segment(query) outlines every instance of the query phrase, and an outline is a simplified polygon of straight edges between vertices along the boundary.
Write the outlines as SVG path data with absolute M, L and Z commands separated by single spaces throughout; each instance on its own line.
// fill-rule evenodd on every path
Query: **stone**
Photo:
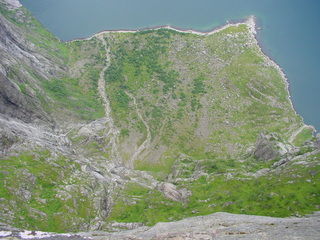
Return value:
M 276 147 L 275 141 L 273 140 L 273 136 L 269 135 L 264 135 L 266 134 L 261 133 L 256 143 L 255 148 L 253 153 L 254 157 L 258 159 L 258 160 L 267 161 L 273 160 L 280 156 L 280 154 Z
M 178 190 L 174 184 L 170 183 L 163 182 L 165 183 L 160 183 L 157 188 L 157 189 L 163 193 L 165 197 L 171 200 L 176 201 L 182 202 L 186 201 L 191 192 L 187 191 L 189 190 L 183 189 Z
M 117 226 L 133 226 L 138 228 L 111 233 L 109 232 L 98 231 L 81 233 L 57 234 L 53 233 L 35 232 L 32 236 L 31 231 L 16 230 L 10 233 L 11 228 L 6 225 L 0 224 L 1 239 L 7 240 L 12 239 L 13 234 L 19 238 L 38 239 L 41 237 L 47 239 L 58 239 L 62 240 L 77 239 L 109 240 L 113 239 L 122 240 L 152 240 L 165 240 L 169 239 L 182 240 L 213 240 L 236 240 L 240 239 L 247 240 L 266 239 L 264 240 L 274 239 L 289 240 L 293 239 L 298 240 L 315 240 L 319 239 L 320 233 L 320 212 L 315 212 L 314 214 L 303 217 L 297 217 L 279 218 L 259 216 L 235 214 L 220 212 L 204 216 L 191 217 L 179 221 L 173 222 L 158 223 L 152 227 L 139 226 L 134 223 L 113 223 Z

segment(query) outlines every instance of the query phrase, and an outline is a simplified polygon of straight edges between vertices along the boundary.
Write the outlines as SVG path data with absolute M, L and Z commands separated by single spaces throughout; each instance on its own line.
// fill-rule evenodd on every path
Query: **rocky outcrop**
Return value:
M 300 240 L 312 240 L 319 239 L 320 233 L 320 213 L 318 212 L 309 216 L 301 218 L 279 218 L 256 216 L 232 214 L 222 212 L 204 216 L 194 217 L 175 222 L 159 223 L 152 227 L 140 227 L 134 224 L 129 226 L 136 226 L 136 229 L 116 233 L 98 232 L 93 232 L 74 234 L 59 234 L 39 232 L 23 231 L 16 230 L 4 225 L 0 225 L 0 236 L 3 239 L 12 239 L 13 235 L 20 239 L 58 239 L 62 240 L 73 239 L 84 239 L 109 240 L 113 239 L 122 240 L 152 240 L 166 240 L 170 239 L 181 240 L 229 240 L 231 239 L 236 240 L 241 239 L 254 240 L 259 239 L 263 240 L 276 239 L 289 240 L 293 239 Z M 127 226 L 127 223 L 122 226 Z
M 280 141 L 279 137 L 275 133 L 269 134 L 265 134 L 261 133 L 256 143 L 255 148 L 253 152 L 254 157 L 259 160 L 266 161 L 274 160 L 275 159 L 293 151 L 294 150 L 292 146 L 288 144 L 284 144 L 284 143 Z
M 22 6 L 20 2 L 18 1 L 20 0 L 0 0 L 0 3 L 6 4 L 5 5 L 9 10 L 13 10 L 21 7 Z
M 29 106 L 28 101 L 26 98 L 21 92 L 19 88 L 16 84 L 12 82 L 0 72 L 0 113 L 4 114 L 11 117 L 21 119 L 26 122 L 30 122 L 34 113 L 35 112 L 30 109 L 30 104 Z
M 253 153 L 256 158 L 260 160 L 269 161 L 267 160 L 272 160 L 278 157 L 279 155 L 278 150 L 277 152 L 273 143 L 270 139 L 271 139 L 270 137 L 263 134 L 261 134 L 258 139 L 256 145 L 254 153 Z
M 170 183 L 166 183 L 166 182 L 158 185 L 157 189 L 164 194 L 165 197 L 171 200 L 179 202 L 185 202 L 191 194 L 191 192 L 186 189 L 177 189 L 176 186 Z
M 51 122 L 50 118 L 41 105 L 39 97 L 47 99 L 45 92 L 42 89 L 41 81 L 45 81 L 61 75 L 66 70 L 61 60 L 50 53 L 56 49 L 42 48 L 29 41 L 31 35 L 36 38 L 41 38 L 35 33 L 31 33 L 29 28 L 34 28 L 34 26 L 27 28 L 19 27 L 6 16 L 0 15 L 0 106 L 0 113 L 4 114 L 10 117 L 17 118 L 26 122 L 30 122 L 36 119 L 40 119 L 46 122 Z M 32 24 L 32 18 L 22 12 L 18 1 L 1 0 L 0 7 L 6 6 L 9 10 L 16 22 L 20 22 Z M 16 8 L 19 10 L 11 11 Z
M 316 139 L 314 143 L 314 147 L 317 147 L 315 148 L 320 149 L 320 134 L 319 132 L 316 136 Z

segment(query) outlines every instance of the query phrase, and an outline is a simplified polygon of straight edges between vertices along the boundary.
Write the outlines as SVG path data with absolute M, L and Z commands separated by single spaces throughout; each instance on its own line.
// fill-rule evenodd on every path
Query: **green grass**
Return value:
M 243 24 L 242 24 L 238 26 L 231 26 L 217 33 L 220 34 L 229 34 L 242 33 L 246 33 L 248 32 L 248 28 L 247 25 Z
M 173 166 L 175 159 L 176 161 L 175 157 L 169 155 L 164 157 L 163 157 L 160 162 L 152 163 L 147 162 L 139 160 L 136 161 L 134 165 L 134 168 L 141 171 L 145 171 L 149 172 L 154 175 L 161 179 L 165 178 L 172 170 L 172 166 Z
M 165 94 L 173 90 L 178 78 L 178 74 L 175 70 L 170 70 L 168 66 L 171 64 L 168 61 L 164 62 L 160 58 L 162 54 L 166 54 L 168 46 L 170 34 L 166 31 L 162 31 L 156 32 L 153 31 L 149 32 L 143 32 L 129 35 L 125 40 L 126 44 L 119 37 L 119 42 L 115 42 L 112 51 L 113 57 L 111 65 L 106 73 L 106 81 L 108 86 L 107 91 L 110 98 L 112 107 L 114 110 L 114 117 L 119 121 L 127 121 L 128 115 L 124 113 L 129 112 L 128 103 L 129 99 L 124 93 L 124 89 L 135 94 L 142 88 L 149 84 L 154 84 L 151 79 L 155 79 L 161 83 L 162 92 Z M 158 89 L 156 86 L 154 90 Z
M 296 137 L 293 142 L 294 145 L 297 146 L 301 146 L 307 141 L 312 139 L 313 137 L 313 130 L 310 128 L 304 128 Z
M 91 77 L 92 84 L 90 88 L 84 88 L 81 83 L 80 79 L 73 78 L 69 78 L 53 79 L 52 80 L 43 82 L 43 87 L 55 101 L 52 111 L 57 111 L 57 109 L 65 109 L 80 118 L 86 120 L 93 120 L 104 116 L 104 110 L 96 90 L 97 88 L 98 71 L 92 71 L 90 75 Z
M 68 193 L 72 195 L 71 199 L 64 199 L 57 196 L 59 189 L 64 189 L 66 185 L 75 184 L 79 180 L 69 179 L 75 171 L 79 171 L 80 167 L 78 164 L 62 156 L 53 157 L 48 150 L 40 151 L 35 150 L 31 152 L 20 153 L 19 155 L 0 159 L 0 168 L 4 170 L 0 174 L 0 198 L 4 199 L 1 204 L 12 211 L 15 216 L 13 226 L 34 230 L 38 230 L 58 232 L 75 231 L 79 226 L 79 222 L 90 220 L 93 216 L 91 201 L 87 196 L 83 196 L 79 189 Z M 22 189 L 31 193 L 30 199 L 24 199 L 20 192 Z M 73 218 L 75 225 L 73 226 L 67 224 Z
M 179 203 L 172 202 L 167 200 L 158 192 L 154 191 L 141 187 L 138 185 L 131 184 L 127 186 L 125 193 L 125 198 L 134 198 L 135 204 L 131 204 L 121 200 L 117 202 L 112 211 L 111 216 L 107 219 L 111 221 L 128 222 L 142 222 L 148 225 L 153 225 L 160 221 L 168 221 L 169 218 L 173 220 L 180 215 L 181 207 Z
M 320 202 L 319 181 L 320 177 L 319 170 L 319 166 L 309 168 L 301 166 L 292 166 L 283 173 L 279 174 L 272 174 L 256 179 L 228 179 L 222 175 L 218 175 L 213 177 L 202 177 L 195 181 L 185 185 L 180 185 L 188 188 L 192 191 L 192 195 L 186 204 L 174 202 L 164 198 L 161 193 L 153 191 L 137 186 L 130 185 L 125 190 L 121 199 L 116 204 L 109 220 L 113 220 L 123 222 L 142 222 L 148 225 L 152 225 L 161 221 L 172 221 L 196 215 L 204 215 L 221 211 L 233 213 L 260 215 L 278 217 L 286 217 L 299 214 L 300 215 L 311 213 L 316 210 Z M 134 202 L 129 203 L 134 198 Z

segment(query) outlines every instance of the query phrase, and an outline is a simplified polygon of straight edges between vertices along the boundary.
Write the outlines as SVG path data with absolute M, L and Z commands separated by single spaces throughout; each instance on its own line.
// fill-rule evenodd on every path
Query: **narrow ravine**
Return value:
M 110 64 L 110 50 L 105 40 L 103 35 L 98 35 L 97 38 L 101 41 L 104 46 L 106 52 L 105 59 L 105 65 L 101 72 L 100 73 L 98 83 L 98 90 L 100 97 L 102 100 L 105 112 L 105 117 L 107 120 L 107 122 L 109 129 L 108 135 L 110 136 L 111 150 L 111 157 L 113 161 L 117 163 L 121 163 L 120 155 L 118 149 L 118 141 L 119 131 L 116 127 L 114 123 L 113 119 L 111 115 L 111 109 L 110 102 L 106 93 L 105 88 L 105 71 L 109 68 Z
M 151 134 L 150 129 L 147 123 L 142 116 L 142 115 L 137 105 L 136 99 L 133 95 L 126 91 L 126 93 L 133 101 L 134 105 L 136 109 L 136 112 L 138 116 L 145 126 L 147 133 L 146 139 L 144 141 L 138 148 L 134 153 L 131 158 L 129 162 L 131 168 L 135 167 L 134 166 L 134 163 L 138 156 L 147 148 L 148 148 L 151 142 Z

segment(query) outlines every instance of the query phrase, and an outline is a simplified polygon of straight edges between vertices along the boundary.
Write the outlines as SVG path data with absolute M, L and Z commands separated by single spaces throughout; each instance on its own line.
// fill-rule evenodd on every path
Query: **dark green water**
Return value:
M 320 97 L 320 1 L 316 0 L 21 0 L 22 4 L 30 10 L 47 28 L 62 40 L 69 40 L 74 38 L 85 37 L 102 30 L 110 29 L 134 29 L 168 24 L 184 28 L 191 28 L 199 30 L 208 30 L 223 24 L 228 20 L 238 20 L 250 15 L 256 15 L 262 28 L 258 36 L 264 51 L 278 63 L 284 70 L 289 80 L 292 99 L 297 112 L 304 117 L 306 123 L 311 124 L 320 130 L 320 113 L 319 109 Z

